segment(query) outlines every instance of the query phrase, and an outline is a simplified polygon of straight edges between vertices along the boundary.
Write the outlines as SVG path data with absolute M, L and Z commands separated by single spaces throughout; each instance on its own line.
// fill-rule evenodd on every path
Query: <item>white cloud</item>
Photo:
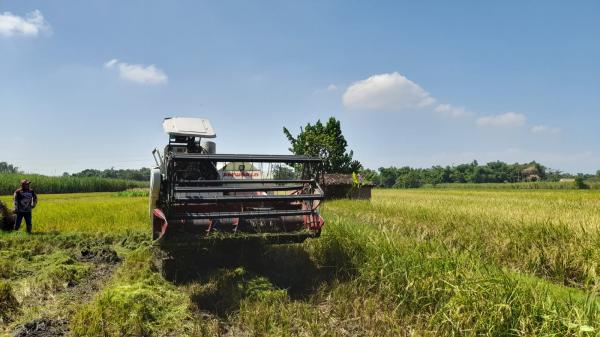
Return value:
M 435 99 L 426 91 L 417 84 L 411 81 L 401 74 L 394 72 L 374 75 L 364 80 L 358 81 L 352 84 L 344 93 L 342 99 L 344 105 L 349 108 L 360 110 L 372 110 L 403 111 L 416 109 L 430 106 L 435 103 Z
M 526 116 L 522 114 L 513 112 L 508 112 L 503 114 L 490 116 L 486 116 L 478 118 L 476 122 L 480 126 L 506 127 L 520 127 L 526 124 Z
M 339 88 L 334 84 L 331 84 L 327 86 L 326 90 L 329 91 L 335 91 Z
M 104 64 L 104 67 L 108 69 L 109 68 L 111 68 L 118 63 L 118 60 L 117 59 L 113 59 L 109 61 Z
M 437 112 L 449 117 L 457 118 L 462 117 L 469 115 L 470 114 L 466 111 L 464 107 L 459 107 L 453 106 L 449 104 L 439 104 L 434 110 Z
M 446 103 L 437 103 L 436 98 L 416 83 L 397 72 L 375 74 L 365 79 L 354 82 L 346 89 L 342 96 L 342 104 L 349 109 L 360 110 L 391 111 L 397 112 L 423 110 L 452 118 L 476 118 L 475 122 L 479 126 L 484 126 L 506 128 L 516 128 L 525 126 L 527 122 L 526 114 L 511 112 L 495 115 L 482 116 L 467 110 L 464 106 L 456 106 Z M 531 127 L 530 132 L 536 134 L 556 134 L 562 131 L 558 128 L 550 127 L 543 125 L 539 125 Z M 327 88 L 327 92 L 337 90 L 336 86 L 332 84 Z
M 17 36 L 35 37 L 44 32 L 50 32 L 50 27 L 39 10 L 35 10 L 22 17 L 8 12 L 0 13 L 0 36 L 4 36 L 8 37 Z
M 559 134 L 561 131 L 561 129 L 557 127 L 552 127 L 545 125 L 537 125 L 532 127 L 530 131 L 534 134 Z
M 168 78 L 165 72 L 153 65 L 146 66 L 138 64 L 128 64 L 124 62 L 121 62 L 116 59 L 113 59 L 103 64 L 106 69 L 118 68 L 119 75 L 122 79 L 141 84 L 155 85 L 168 83 Z

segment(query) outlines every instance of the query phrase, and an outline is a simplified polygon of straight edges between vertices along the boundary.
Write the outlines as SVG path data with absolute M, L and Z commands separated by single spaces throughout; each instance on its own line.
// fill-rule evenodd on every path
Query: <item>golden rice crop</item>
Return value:
M 54 194 L 38 194 L 38 205 L 33 211 L 33 231 L 46 233 L 55 231 L 61 233 L 75 233 L 79 232 L 90 233 L 118 234 L 128 231 L 150 231 L 149 226 L 148 199 L 144 197 L 121 198 L 114 193 L 98 193 Z M 11 196 L 0 197 L 7 205 L 12 205 Z
M 595 191 L 477 190 L 379 190 L 374 195 L 373 202 L 360 204 L 350 201 L 339 201 L 328 204 L 328 212 L 355 221 L 372 223 L 383 231 L 392 231 L 403 237 L 425 242 L 440 242 L 451 250 L 464 251 L 509 269 L 540 276 L 561 284 L 578 287 L 596 288 L 600 285 L 598 261 L 600 254 L 600 192 Z

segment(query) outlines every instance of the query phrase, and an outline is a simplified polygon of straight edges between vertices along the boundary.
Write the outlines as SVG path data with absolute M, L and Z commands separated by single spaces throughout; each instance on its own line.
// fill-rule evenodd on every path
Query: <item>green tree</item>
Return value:
M 150 168 L 132 169 L 117 169 L 112 168 L 110 169 L 106 169 L 102 171 L 95 169 L 86 169 L 82 171 L 77 173 L 73 173 L 72 176 L 79 177 L 95 177 L 106 178 L 121 179 L 143 181 L 147 181 L 150 174 Z
M 378 169 L 379 173 L 379 186 L 386 187 L 390 188 L 394 186 L 398 177 L 398 169 L 395 167 L 383 168 L 385 167 L 381 167 Z
M 18 168 L 18 167 L 15 166 L 11 164 L 5 163 L 7 162 L 0 162 L 0 173 L 18 173 L 20 172 Z
M 546 173 L 546 180 L 549 181 L 558 182 L 562 178 L 566 175 L 565 174 L 559 170 L 556 170 L 548 169 Z
M 578 174 L 576 178 L 575 176 L 575 184 L 578 189 L 587 189 L 589 186 L 585 183 L 585 179 L 583 174 Z
M 286 166 L 282 165 L 278 165 L 273 168 L 273 179 L 292 179 L 296 178 L 296 174 L 293 168 Z
M 353 150 L 347 151 L 347 142 L 342 133 L 340 122 L 331 116 L 325 125 L 319 120 L 313 125 L 309 123 L 303 128 L 301 128 L 300 132 L 295 138 L 286 127 L 282 129 L 291 144 L 290 151 L 297 155 L 304 155 L 323 158 L 324 162 L 324 170 L 328 173 L 350 173 L 359 171 L 362 167 L 361 163 L 353 159 Z
M 422 186 L 422 181 L 419 170 L 414 169 L 409 170 L 401 173 L 397 179 L 395 186 L 401 188 L 418 188 Z
M 363 177 L 365 183 L 370 183 L 375 185 L 378 186 L 380 185 L 380 176 L 378 172 L 374 170 L 370 169 L 366 168 L 368 169 L 364 169 L 360 170 L 360 173 Z

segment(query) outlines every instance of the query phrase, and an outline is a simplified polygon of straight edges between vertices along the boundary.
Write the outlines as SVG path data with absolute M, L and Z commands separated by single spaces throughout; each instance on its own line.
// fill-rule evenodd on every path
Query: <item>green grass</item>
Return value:
M 139 336 L 162 335 L 175 332 L 182 332 L 185 320 L 188 316 L 188 307 L 189 299 L 173 285 L 167 282 L 156 273 L 152 271 L 152 253 L 148 247 L 142 247 L 128 254 L 125 264 L 117 273 L 112 282 L 89 303 L 80 308 L 75 314 L 71 323 L 72 335 L 85 337 L 98 336 Z
M 207 252 L 209 258 L 223 255 L 233 258 L 214 268 L 206 267 L 186 282 L 174 284 L 165 280 L 154 266 L 150 247 L 146 198 L 113 193 L 42 195 L 34 217 L 34 236 L 27 236 L 23 233 L 0 233 L 0 283 L 0 296 L 14 325 L 55 308 L 41 303 L 39 310 L 32 307 L 43 296 L 34 294 L 61 294 L 69 282 L 82 282 L 94 266 L 75 258 L 81 247 L 110 245 L 125 259 L 112 278 L 88 301 L 68 305 L 65 312 L 73 336 L 110 336 L 133 335 L 160 336 L 211 336 L 226 333 L 243 336 L 590 336 L 600 335 L 600 304 L 598 300 L 600 247 L 600 190 L 486 190 L 420 189 L 415 190 L 374 190 L 372 202 L 343 200 L 327 202 L 324 211 L 326 222 L 322 237 L 297 245 L 267 247 L 254 253 L 230 247 L 219 255 Z M 34 300 L 28 302 L 25 294 L 32 294 Z
M 133 188 L 135 189 L 130 189 L 123 191 L 117 193 L 117 196 L 124 197 L 149 197 L 149 190 L 146 188 Z
M 116 179 L 109 179 L 89 177 L 69 177 L 47 176 L 35 174 L 22 174 L 0 173 L 0 195 L 12 195 L 19 186 L 21 179 L 29 179 L 32 183 L 32 188 L 38 193 L 72 193 L 95 192 L 107 192 L 122 191 L 133 188 L 142 188 L 148 186 L 148 183 L 139 181 Z
M 3 310 L 0 316 L 0 336 L 8 335 L 11 330 L 23 323 L 42 318 L 56 319 L 63 317 L 71 317 L 75 312 L 80 300 L 87 300 L 79 294 L 89 291 L 89 279 L 95 277 L 100 265 L 93 258 L 85 259 L 82 252 L 100 252 L 110 249 L 118 250 L 120 255 L 124 255 L 141 245 L 147 245 L 149 241 L 146 235 L 129 231 L 104 234 L 100 231 L 85 233 L 67 230 L 62 233 L 46 233 L 34 232 L 34 234 L 0 232 L 0 306 Z M 76 291 L 77 287 L 82 288 Z

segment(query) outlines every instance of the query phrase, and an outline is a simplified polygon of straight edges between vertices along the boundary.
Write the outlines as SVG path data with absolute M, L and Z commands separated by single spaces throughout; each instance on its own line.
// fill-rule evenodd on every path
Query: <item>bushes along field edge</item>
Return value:
M 143 188 L 148 186 L 148 183 L 144 182 L 129 180 L 90 177 L 60 177 L 31 174 L 0 173 L 0 195 L 11 195 L 19 187 L 21 179 L 26 179 L 32 182 L 31 187 L 38 193 L 54 194 L 61 193 L 105 192 L 116 192 L 134 188 Z

